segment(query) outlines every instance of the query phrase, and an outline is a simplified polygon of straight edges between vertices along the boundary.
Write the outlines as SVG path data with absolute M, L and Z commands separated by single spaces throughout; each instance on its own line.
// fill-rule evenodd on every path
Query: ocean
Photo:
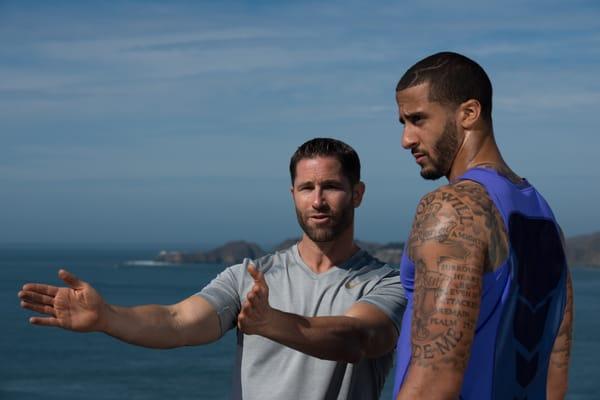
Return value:
M 104 246 L 100 248 L 56 246 L 5 246 L 0 247 L 0 314 L 3 328 L 0 334 L 0 399 L 84 399 L 89 400 L 112 399 L 228 399 L 235 348 L 235 334 L 232 330 L 219 341 L 210 345 L 168 350 L 152 350 L 125 344 L 102 334 L 79 334 L 52 328 L 32 326 L 28 323 L 29 312 L 20 308 L 17 292 L 25 282 L 44 282 L 58 285 L 57 270 L 64 267 L 95 286 L 109 303 L 122 305 L 174 303 L 198 291 L 224 268 L 219 265 L 160 266 L 123 266 L 125 261 L 150 259 L 158 253 L 157 248 L 138 246 L 134 248 Z M 600 292 L 600 270 L 572 268 L 575 296 L 575 326 L 568 399 L 598 399 L 600 391 L 600 364 L 597 359 L 600 353 L 600 304 L 597 300 Z M 391 378 L 389 378 L 381 399 L 391 399 Z

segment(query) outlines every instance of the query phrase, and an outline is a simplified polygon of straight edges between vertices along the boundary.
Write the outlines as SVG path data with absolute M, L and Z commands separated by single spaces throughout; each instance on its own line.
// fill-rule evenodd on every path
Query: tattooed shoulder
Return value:
M 490 271 L 501 265 L 508 253 L 508 238 L 501 215 L 490 198 L 486 190 L 480 184 L 470 181 L 461 181 L 456 183 L 441 187 L 423 197 L 418 206 L 409 241 L 409 256 L 414 259 L 414 252 L 418 250 L 420 246 L 430 241 L 453 246 L 459 245 L 472 252 L 483 253 L 484 272 Z

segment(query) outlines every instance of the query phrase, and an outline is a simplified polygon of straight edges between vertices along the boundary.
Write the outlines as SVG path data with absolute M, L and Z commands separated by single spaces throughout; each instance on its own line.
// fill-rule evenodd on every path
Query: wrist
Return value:
M 104 333 L 110 334 L 110 325 L 109 321 L 110 321 L 112 317 L 116 312 L 115 308 L 109 304 L 104 303 L 100 309 L 100 311 L 98 314 L 98 319 L 96 325 L 96 331 Z
M 282 312 L 276 309 L 270 307 L 265 311 L 265 316 L 261 324 L 257 328 L 257 334 L 268 338 L 273 339 L 274 335 L 276 335 L 276 331 L 277 321 L 280 319 Z

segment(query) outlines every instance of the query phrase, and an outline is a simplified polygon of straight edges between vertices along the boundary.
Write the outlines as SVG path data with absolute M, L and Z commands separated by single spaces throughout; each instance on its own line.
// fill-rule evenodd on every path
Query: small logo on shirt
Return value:
M 357 279 L 353 279 L 348 281 L 344 285 L 346 289 L 352 289 L 362 283 L 362 282 Z

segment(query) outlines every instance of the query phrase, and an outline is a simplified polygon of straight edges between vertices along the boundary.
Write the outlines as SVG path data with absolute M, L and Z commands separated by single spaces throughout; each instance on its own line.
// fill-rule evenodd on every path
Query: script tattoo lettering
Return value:
M 499 266 L 508 253 L 507 237 L 501 216 L 483 188 L 474 182 L 465 181 L 443 187 L 425 196 L 418 206 L 407 249 L 409 256 L 415 264 L 415 288 L 413 301 L 412 338 L 412 364 L 422 368 L 464 370 L 468 361 L 480 305 L 482 274 Z

